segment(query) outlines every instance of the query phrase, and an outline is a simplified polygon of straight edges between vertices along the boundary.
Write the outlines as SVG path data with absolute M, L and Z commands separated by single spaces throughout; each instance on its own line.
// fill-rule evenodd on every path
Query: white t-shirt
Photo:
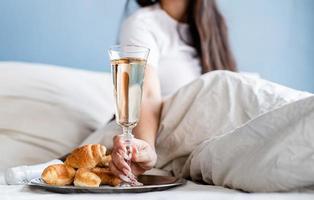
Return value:
M 125 20 L 122 26 L 120 34 L 120 45 L 133 44 L 147 47 L 151 50 L 148 59 L 148 64 L 157 69 L 158 74 L 161 86 L 161 91 L 163 97 L 171 94 L 178 90 L 181 87 L 192 81 L 201 75 L 200 60 L 194 47 L 188 45 L 185 41 L 189 41 L 188 25 L 177 21 L 170 16 L 163 10 L 161 9 L 159 4 L 155 4 L 155 5 L 139 9 Z

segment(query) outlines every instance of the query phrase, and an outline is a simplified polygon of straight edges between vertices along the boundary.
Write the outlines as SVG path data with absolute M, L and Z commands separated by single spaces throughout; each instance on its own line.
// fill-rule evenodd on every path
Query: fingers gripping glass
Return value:
M 149 54 L 149 49 L 144 47 L 132 45 L 128 45 L 122 46 L 118 45 L 113 47 L 109 49 L 109 54 L 111 65 L 111 69 L 113 81 L 114 89 L 115 106 L 116 122 L 123 128 L 122 138 L 127 150 L 127 156 L 126 160 L 129 165 L 131 164 L 132 150 L 131 146 L 133 135 L 132 130 L 137 124 L 139 120 L 140 114 L 140 108 L 143 90 L 143 84 L 145 69 L 147 58 Z

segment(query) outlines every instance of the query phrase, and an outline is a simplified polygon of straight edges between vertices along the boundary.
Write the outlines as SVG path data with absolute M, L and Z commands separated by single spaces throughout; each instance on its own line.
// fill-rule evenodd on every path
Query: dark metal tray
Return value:
M 125 187 L 115 187 L 104 185 L 99 186 L 101 187 L 79 187 L 71 185 L 69 186 L 55 186 L 46 184 L 41 178 L 36 178 L 30 181 L 28 184 L 31 187 L 35 187 L 54 192 L 61 193 L 136 193 L 156 191 L 160 191 L 169 189 L 178 186 L 183 185 L 187 182 L 185 179 L 168 176 L 144 175 L 138 177 L 139 182 L 143 183 L 143 186 Z

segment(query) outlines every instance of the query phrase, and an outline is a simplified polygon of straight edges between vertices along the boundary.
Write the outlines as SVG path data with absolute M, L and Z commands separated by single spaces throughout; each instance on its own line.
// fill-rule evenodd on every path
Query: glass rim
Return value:
M 150 52 L 150 49 L 146 47 L 138 45 L 128 44 L 126 45 L 114 45 L 110 46 L 109 50 L 107 51 L 112 52 L 119 52 L 123 51 L 129 53 L 135 53 L 146 52 Z M 138 50 L 128 51 L 123 50 L 123 47 L 133 47 L 138 48 Z

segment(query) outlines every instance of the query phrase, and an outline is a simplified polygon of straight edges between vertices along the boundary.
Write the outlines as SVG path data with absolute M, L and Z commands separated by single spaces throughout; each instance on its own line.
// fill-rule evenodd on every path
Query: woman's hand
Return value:
M 114 142 L 112 152 L 112 160 L 109 166 L 112 172 L 113 173 L 124 181 L 127 182 L 131 182 L 135 180 L 135 176 L 142 174 L 146 171 L 152 168 L 155 164 L 157 160 L 157 155 L 154 148 L 149 144 L 146 141 L 134 138 L 132 140 L 132 151 L 131 166 L 128 165 L 125 159 L 127 157 L 126 152 L 127 152 L 121 136 L 114 136 Z

